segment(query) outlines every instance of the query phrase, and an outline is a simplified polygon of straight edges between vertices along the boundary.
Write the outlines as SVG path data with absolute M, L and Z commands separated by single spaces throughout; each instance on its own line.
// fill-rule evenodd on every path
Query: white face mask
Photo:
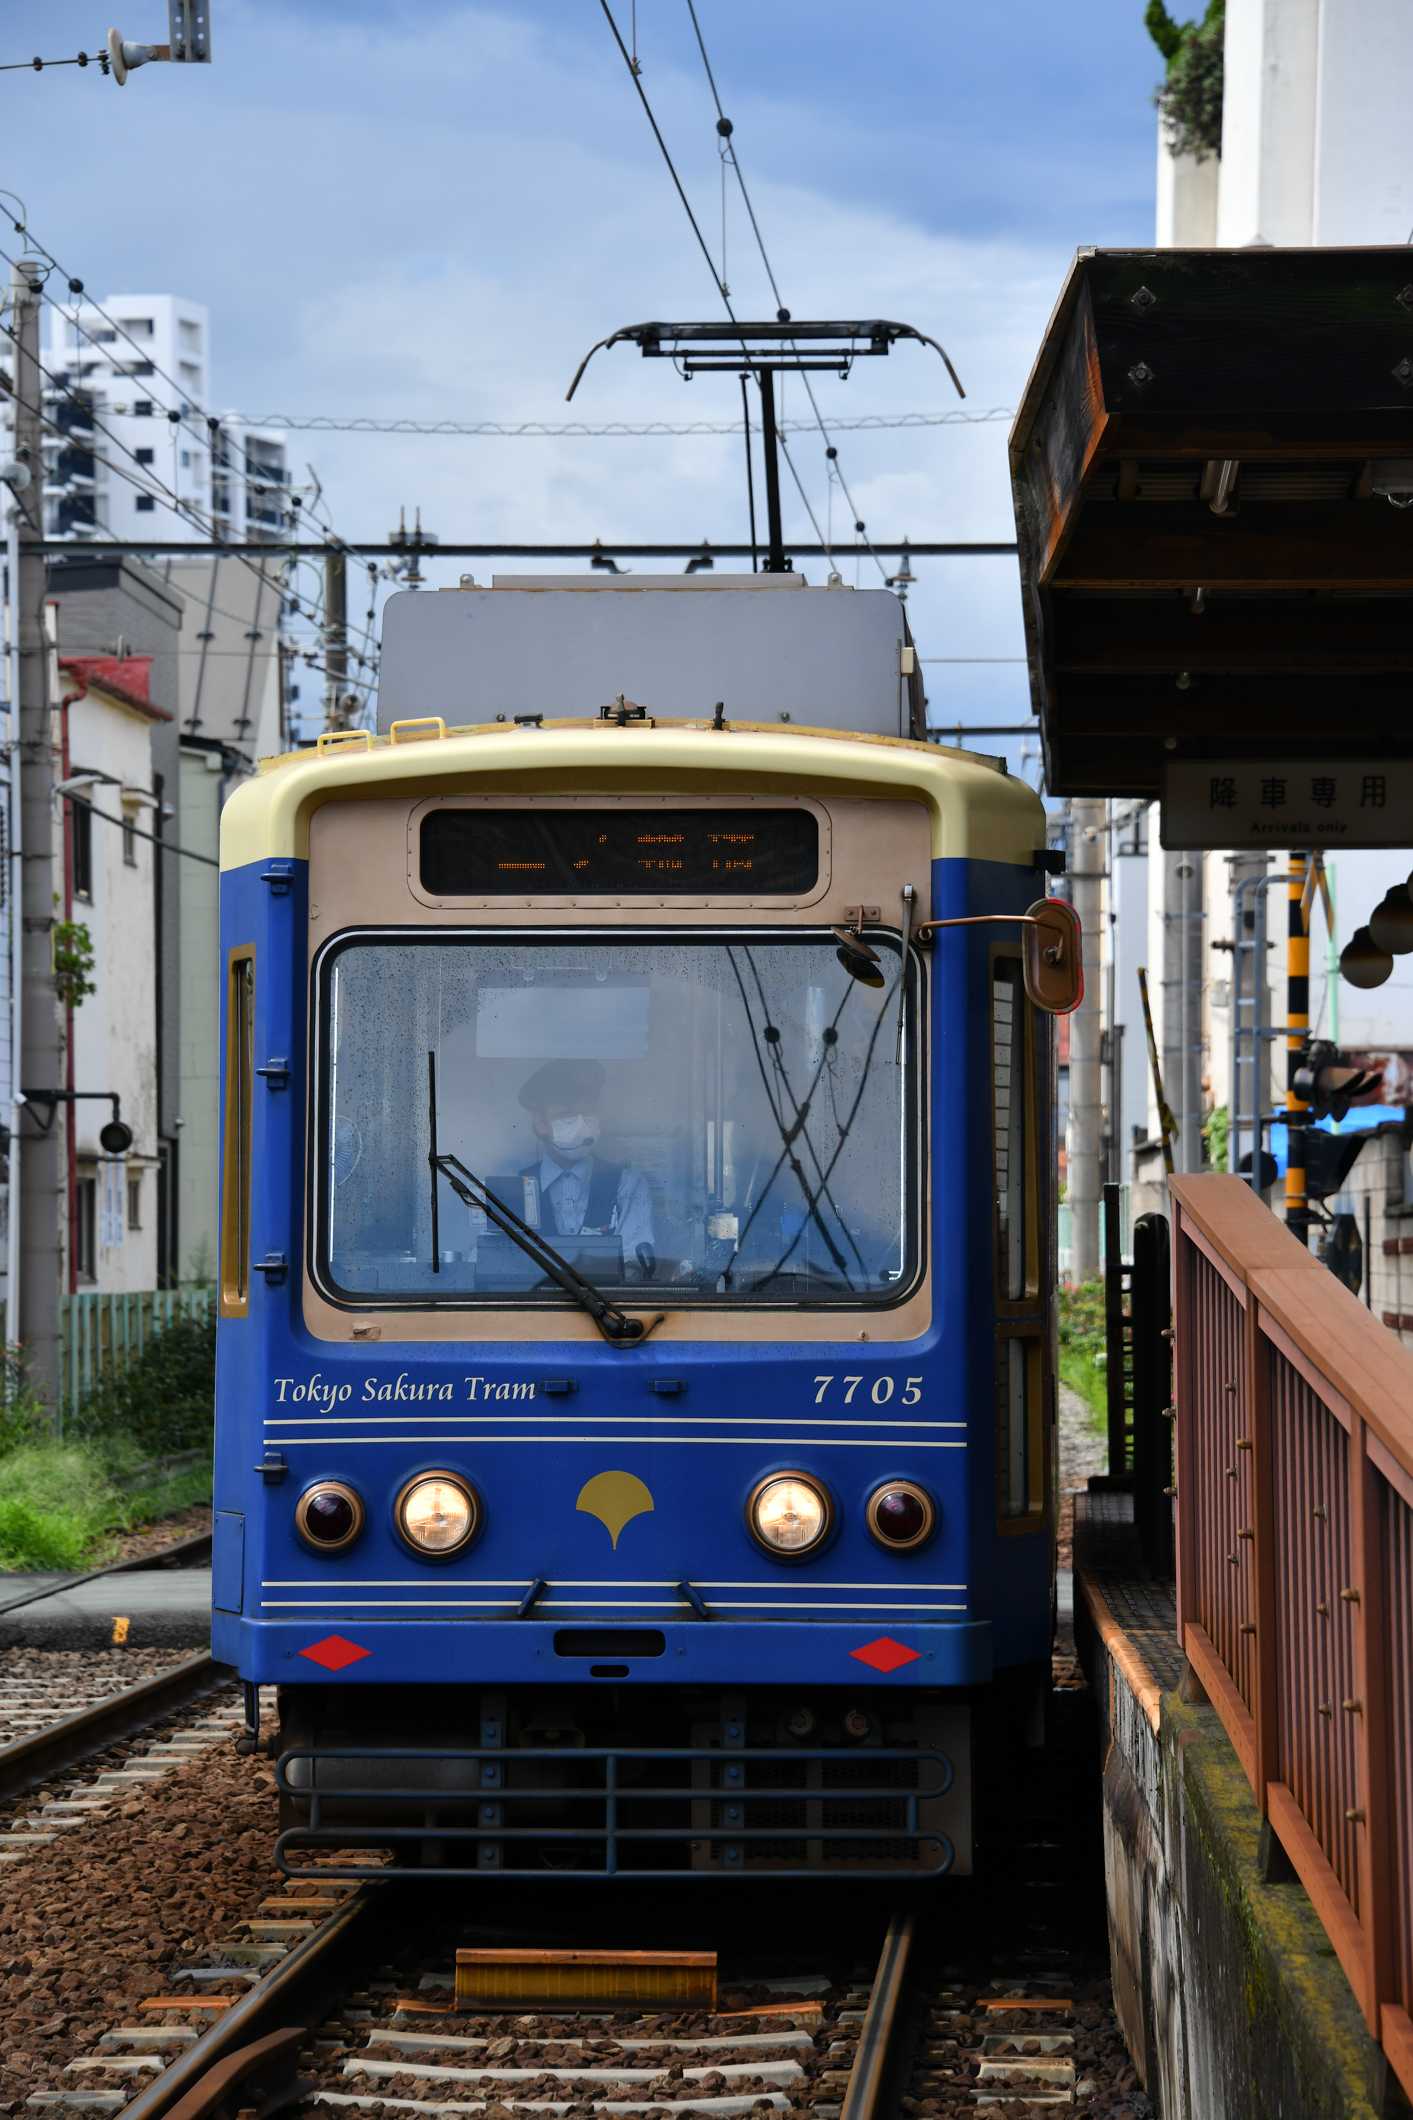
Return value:
M 598 1127 L 595 1120 L 583 1114 L 576 1114 L 565 1117 L 555 1118 L 550 1123 L 550 1139 L 555 1150 L 567 1155 L 583 1155 L 590 1151 L 598 1139 Z

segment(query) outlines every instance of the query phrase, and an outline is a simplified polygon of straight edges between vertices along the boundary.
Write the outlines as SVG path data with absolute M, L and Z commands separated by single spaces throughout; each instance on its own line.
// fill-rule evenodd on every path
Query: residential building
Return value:
M 158 1119 L 159 954 L 154 817 L 161 804 L 154 787 L 152 732 L 171 723 L 171 712 L 150 699 L 151 659 L 146 657 L 61 656 L 57 720 L 60 785 L 57 842 L 62 846 L 62 919 L 69 951 L 92 960 L 65 1006 L 65 1085 L 75 1096 L 48 1116 L 66 1131 L 68 1154 L 67 1291 L 94 1288 L 115 1292 L 151 1289 L 158 1284 L 159 1187 L 163 1169 Z M 99 1130 L 118 1113 L 133 1132 L 132 1146 L 123 1156 L 104 1152 Z M 42 1100 L 30 1099 L 38 1122 L 43 1123 Z
M 105 554 L 95 545 L 51 565 L 49 578 L 63 655 L 146 663 L 149 696 L 167 709 L 148 729 L 152 810 L 147 826 L 168 850 L 151 849 L 152 919 L 133 925 L 114 945 L 131 956 L 135 983 L 142 984 L 147 955 L 155 949 L 153 984 L 156 1166 L 152 1183 L 153 1278 L 147 1286 L 169 1287 L 206 1278 L 215 1249 L 219 1081 L 216 869 L 219 811 L 230 788 L 283 743 L 279 563 L 254 564 L 238 557 L 149 562 Z
M 284 436 L 212 413 L 209 317 L 204 305 L 173 295 L 116 295 L 97 303 L 79 301 L 64 310 L 45 305 L 42 361 L 52 380 L 45 387 L 45 524 L 48 537 L 197 540 L 214 533 L 238 543 L 255 543 L 284 534 L 289 524 L 289 477 Z

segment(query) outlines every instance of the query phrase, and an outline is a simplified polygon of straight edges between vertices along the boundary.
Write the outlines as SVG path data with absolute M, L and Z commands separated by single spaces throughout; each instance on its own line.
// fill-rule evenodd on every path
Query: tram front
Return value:
M 682 725 L 561 725 L 340 745 L 278 765 L 232 800 L 226 830 L 227 1104 L 215 1618 L 216 1652 L 280 1694 L 283 1861 L 327 1873 L 332 1849 L 373 1849 L 435 1873 L 965 1872 L 972 1865 L 971 1794 L 982 1704 L 1039 1685 L 1049 1653 L 1052 1565 L 1046 1032 L 1027 995 L 1023 910 L 1035 896 L 1040 803 L 991 763 L 911 742 Z

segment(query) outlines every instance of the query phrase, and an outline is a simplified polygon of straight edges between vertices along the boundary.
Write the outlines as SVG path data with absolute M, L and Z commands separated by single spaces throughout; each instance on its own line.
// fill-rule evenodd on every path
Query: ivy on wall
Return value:
M 61 1003 L 68 1007 L 78 1007 L 85 997 L 97 991 L 89 975 L 94 968 L 95 958 L 90 932 L 84 923 L 56 920 L 51 931 L 55 987 Z
M 1167 64 L 1166 79 L 1154 94 L 1168 145 L 1175 155 L 1189 154 L 1201 161 L 1221 154 L 1225 0 L 1210 0 L 1201 21 L 1176 22 L 1163 0 L 1148 0 L 1144 24 Z

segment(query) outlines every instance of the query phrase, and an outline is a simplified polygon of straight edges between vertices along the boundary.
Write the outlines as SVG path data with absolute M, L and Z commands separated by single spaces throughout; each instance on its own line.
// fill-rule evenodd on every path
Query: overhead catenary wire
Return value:
M 219 859 L 186 848 L 160 835 L 148 832 L 126 819 L 100 809 L 80 793 L 61 788 L 56 791 L 70 804 L 87 810 L 90 814 L 120 827 L 126 833 L 149 842 L 166 852 L 216 868 L 220 866 Z
M 717 116 L 717 132 L 723 143 L 720 153 L 733 170 L 759 254 L 777 306 L 778 321 L 788 322 L 790 314 L 782 295 L 736 149 L 733 124 L 724 111 L 694 0 L 685 0 Z M 838 449 L 823 418 L 808 372 L 801 370 L 801 378 L 817 428 L 825 446 L 827 479 L 836 479 L 847 503 L 856 534 L 872 558 L 883 581 L 888 581 L 887 569 L 871 543 L 838 458 Z M 966 395 L 945 351 L 942 356 L 960 396 Z
M 361 433 L 394 436 L 506 439 L 597 439 L 688 438 L 730 436 L 751 431 L 745 422 L 728 420 L 587 422 L 583 421 L 432 419 L 364 415 L 267 413 L 258 416 L 234 412 L 227 417 L 243 425 L 275 427 L 292 431 Z M 977 410 L 950 408 L 940 411 L 832 416 L 828 424 L 832 432 L 899 431 L 997 423 L 1014 419 L 1014 408 L 1000 406 Z M 817 419 L 779 417 L 778 431 L 792 434 L 817 432 Z
M 723 272 L 718 269 L 689 200 L 642 82 L 640 68 L 626 46 L 608 0 L 600 0 L 600 6 L 624 62 L 698 246 L 712 276 L 719 297 L 731 323 L 739 328 L 739 322 Z M 785 442 L 781 437 L 779 445 L 819 542 L 825 546 L 831 567 L 834 563 L 832 550 L 821 528 Z M 743 337 L 741 343 L 743 360 L 753 374 L 756 366 Z

